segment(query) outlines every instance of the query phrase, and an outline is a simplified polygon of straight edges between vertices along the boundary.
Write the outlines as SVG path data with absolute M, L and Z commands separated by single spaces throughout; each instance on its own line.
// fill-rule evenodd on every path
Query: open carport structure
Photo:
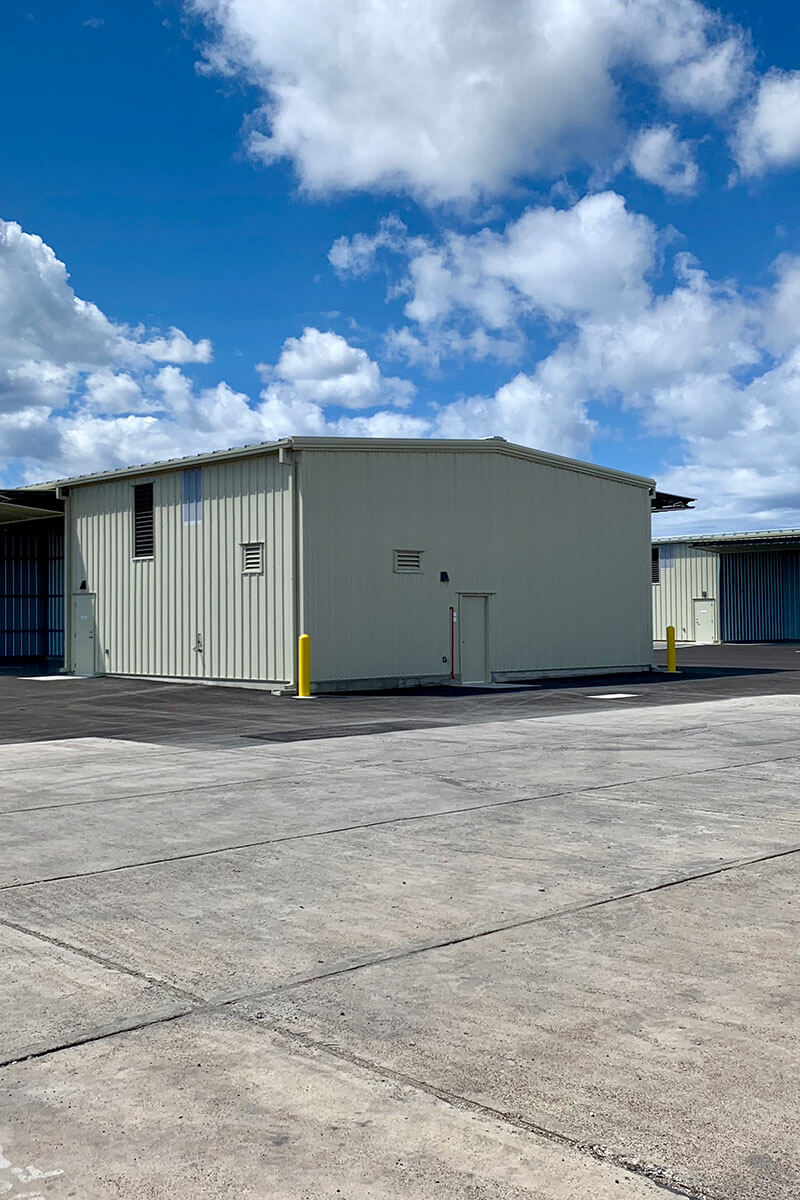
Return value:
M 64 502 L 57 497 L 54 489 L 33 495 L 23 490 L 5 489 L 0 492 L 0 668 L 25 668 L 40 671 L 63 666 L 65 650 L 64 577 Z

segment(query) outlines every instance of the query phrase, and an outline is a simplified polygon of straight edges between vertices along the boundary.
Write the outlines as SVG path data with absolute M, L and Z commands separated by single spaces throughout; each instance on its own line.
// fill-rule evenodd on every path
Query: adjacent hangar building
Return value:
M 660 539 L 653 542 L 652 560 L 653 629 L 656 639 L 664 639 L 668 624 L 675 627 L 677 641 L 700 643 L 800 640 L 800 530 L 771 531 Z
M 9 647 L 58 656 L 63 635 L 63 668 L 74 673 L 258 682 L 289 692 L 296 688 L 298 634 L 310 635 L 313 691 L 461 682 L 502 682 L 534 677 L 649 670 L 652 659 L 649 568 L 651 508 L 686 506 L 680 498 L 657 494 L 653 480 L 551 455 L 496 439 L 470 441 L 291 438 L 283 441 L 80 477 L 7 493 L 0 520 L 7 531 L 24 516 L 27 531 L 42 522 L 27 579 L 34 592 L 27 615 L 37 625 L 27 643 L 17 624 L 4 635 L 7 662 Z M 64 547 L 61 609 L 50 582 L 61 535 Z M 17 569 L 13 535 L 6 539 L 5 588 Z

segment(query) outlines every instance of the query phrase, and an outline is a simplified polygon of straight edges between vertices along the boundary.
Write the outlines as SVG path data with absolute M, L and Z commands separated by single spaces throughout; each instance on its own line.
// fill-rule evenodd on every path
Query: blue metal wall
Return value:
M 722 641 L 741 642 L 783 640 L 800 640 L 800 551 L 790 550 L 748 552 L 724 552 L 720 554 L 721 635 Z
M 63 527 L 49 522 L 10 524 L 0 527 L 0 661 L 8 664 L 27 659 L 64 658 L 64 540 Z

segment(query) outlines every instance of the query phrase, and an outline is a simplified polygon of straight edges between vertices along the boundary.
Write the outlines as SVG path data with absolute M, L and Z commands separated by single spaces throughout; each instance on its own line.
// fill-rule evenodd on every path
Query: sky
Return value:
M 657 479 L 661 488 L 698 498 L 694 512 L 656 517 L 657 535 L 800 526 L 800 8 L 787 4 L 710 6 L 688 0 L 115 0 L 30 1 L 7 11 L 0 48 L 0 84 L 6 116 L 0 134 L 0 484 L 10 486 L 295 435 L 504 438 Z

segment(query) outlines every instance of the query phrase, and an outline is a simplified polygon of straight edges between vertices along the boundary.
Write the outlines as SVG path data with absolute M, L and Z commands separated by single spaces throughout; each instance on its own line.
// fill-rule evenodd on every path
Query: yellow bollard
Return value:
M 677 673 L 676 658 L 675 631 L 675 627 L 671 625 L 666 629 L 667 651 L 667 673 Z
M 306 634 L 298 636 L 298 698 L 310 698 L 310 636 Z

